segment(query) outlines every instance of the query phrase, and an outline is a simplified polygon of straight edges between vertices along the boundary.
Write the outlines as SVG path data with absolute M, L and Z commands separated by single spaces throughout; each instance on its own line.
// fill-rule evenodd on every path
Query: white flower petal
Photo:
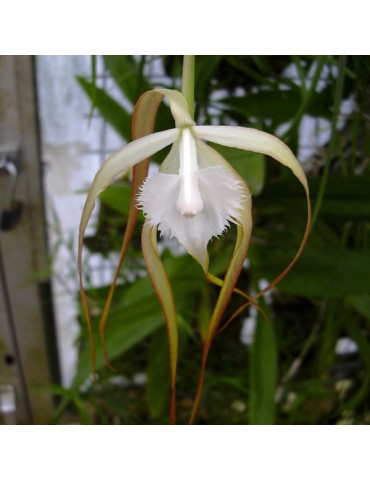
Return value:
M 230 171 L 220 166 L 216 166 L 199 170 L 198 174 L 199 182 L 199 187 L 205 206 L 207 210 L 208 220 L 212 222 L 209 228 L 215 230 L 211 236 L 217 236 L 223 233 L 229 225 L 229 222 L 237 223 L 242 202 L 245 196 L 243 186 L 237 177 Z
M 90 189 L 96 188 L 96 184 L 99 184 L 101 190 L 105 189 L 113 180 L 141 161 L 149 157 L 174 142 L 180 136 L 180 130 L 177 128 L 151 134 L 133 141 L 126 145 L 121 149 L 109 157 L 103 164 L 97 173 Z
M 270 134 L 252 128 L 225 126 L 196 126 L 192 128 L 196 135 L 203 140 L 213 142 L 222 145 L 265 154 L 270 156 L 291 169 L 294 174 L 301 182 L 306 190 L 308 189 L 306 178 L 302 167 L 288 146 L 276 137 Z
M 242 185 L 238 178 L 230 171 L 220 166 L 201 169 L 197 172 L 199 187 L 199 191 L 204 203 L 203 211 L 194 216 L 183 216 L 177 209 L 176 204 L 179 193 L 181 179 L 179 175 L 169 175 L 160 173 L 147 179 L 141 188 L 141 192 L 138 198 L 140 208 L 142 208 L 150 225 L 157 226 L 162 235 L 176 238 L 185 248 L 201 265 L 206 272 L 208 265 L 207 244 L 212 237 L 222 235 L 230 225 L 230 222 L 237 222 L 244 194 Z
M 138 208 L 142 209 L 150 226 L 156 226 L 164 222 L 173 215 L 173 210 L 176 210 L 176 203 L 180 187 L 180 175 L 157 173 L 147 178 L 140 188 L 140 192 L 138 196 Z

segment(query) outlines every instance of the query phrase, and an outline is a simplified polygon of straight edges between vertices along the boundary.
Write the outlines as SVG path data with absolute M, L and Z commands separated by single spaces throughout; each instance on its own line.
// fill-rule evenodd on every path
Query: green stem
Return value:
M 325 164 L 321 182 L 314 209 L 312 220 L 311 228 L 315 223 L 322 205 L 323 200 L 328 181 L 330 168 L 335 144 L 337 140 L 337 123 L 342 97 L 346 63 L 346 57 L 342 55 L 339 59 L 339 69 L 334 98 L 334 107 L 331 125 L 332 135 L 327 151 Z
M 185 55 L 183 61 L 182 86 L 182 93 L 188 102 L 189 112 L 192 118 L 194 117 L 194 87 L 195 65 L 195 55 Z

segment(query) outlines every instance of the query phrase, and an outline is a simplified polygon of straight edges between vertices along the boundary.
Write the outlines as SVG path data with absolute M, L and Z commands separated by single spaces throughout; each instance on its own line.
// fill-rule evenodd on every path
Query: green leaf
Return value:
M 364 217 L 369 218 L 370 214 L 370 175 L 364 175 L 362 176 L 331 176 L 328 181 L 323 203 L 320 212 L 320 216 L 342 217 L 343 218 L 354 219 Z M 304 210 L 304 198 L 302 198 L 301 189 L 294 181 L 288 180 L 284 180 L 266 186 L 263 196 L 258 198 L 258 206 L 265 208 L 274 205 L 276 209 L 289 211 L 295 210 Z M 310 179 L 310 194 L 314 205 L 320 184 L 320 179 Z
M 100 197 L 101 201 L 114 210 L 123 215 L 128 215 L 130 205 L 131 185 L 125 184 L 121 185 L 117 184 L 114 184 L 106 188 L 101 194 Z
M 204 56 L 200 55 L 196 57 L 195 66 L 195 83 L 196 87 L 195 92 L 195 107 L 196 105 L 195 119 L 197 119 L 199 112 L 206 109 L 210 101 L 210 93 L 215 88 L 214 86 L 213 79 L 215 74 L 219 68 L 222 60 L 222 56 L 212 55 L 214 56 Z
M 268 321 L 258 313 L 257 324 L 254 340 L 251 348 L 249 369 L 250 381 L 250 395 L 249 400 L 250 404 L 249 413 L 249 423 L 256 425 L 270 425 L 275 423 L 275 394 L 277 382 L 277 352 L 274 329 L 272 321 Z M 272 313 L 265 301 L 261 298 L 260 305 L 271 319 Z
M 102 89 L 98 87 L 93 83 L 88 81 L 82 77 L 76 77 L 79 83 L 94 105 L 99 111 L 102 116 L 125 140 L 129 141 L 131 138 L 131 113 L 127 112 L 118 102 L 111 97 Z
M 287 90 L 259 90 L 255 93 L 249 92 L 246 96 L 240 97 L 230 97 L 222 101 L 224 105 L 248 118 L 254 117 L 262 120 L 271 119 L 274 126 L 288 121 L 293 118 L 300 106 L 301 102 L 301 94 L 299 88 L 297 87 Z
M 106 349 L 111 360 L 123 354 L 137 344 L 164 324 L 163 314 L 156 296 L 153 290 L 149 277 L 139 280 L 132 285 L 121 287 L 120 304 L 111 311 L 106 327 L 105 335 Z M 89 345 L 85 345 L 81 352 L 78 363 L 76 375 L 74 381 L 74 385 L 77 386 L 84 382 L 91 374 L 91 364 L 90 349 Z M 98 322 L 95 321 L 93 326 L 96 349 L 96 366 L 97 370 L 104 365 L 103 349 L 100 340 L 98 330 Z
M 329 297 L 334 298 L 350 295 L 358 295 L 368 293 L 369 287 L 370 257 L 368 252 L 354 251 L 345 248 L 315 247 L 309 241 L 306 247 L 297 263 L 287 276 L 280 282 L 277 288 L 289 294 L 321 298 Z M 294 254 L 290 248 L 284 251 L 265 247 L 254 246 L 252 259 L 254 272 L 259 278 L 271 279 L 275 276 Z
M 132 56 L 123 55 L 107 55 L 103 57 L 105 66 L 115 81 L 126 98 L 133 104 L 137 101 L 140 95 L 146 91 L 150 90 L 153 88 L 143 75 L 142 69 L 142 65 L 135 60 Z
M 356 296 L 350 296 L 346 299 L 349 304 L 359 313 L 365 318 L 369 321 L 370 321 L 370 295 L 366 293 L 365 294 Z

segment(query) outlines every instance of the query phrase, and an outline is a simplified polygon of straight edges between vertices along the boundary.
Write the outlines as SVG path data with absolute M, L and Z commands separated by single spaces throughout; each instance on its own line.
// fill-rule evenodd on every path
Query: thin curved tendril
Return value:
M 251 304 L 257 307 L 261 314 L 267 319 L 269 319 L 265 313 L 258 305 L 255 301 L 266 293 L 279 283 L 287 274 L 296 262 L 300 256 L 304 248 L 307 241 L 311 226 L 311 206 L 309 196 L 307 192 L 307 220 L 306 229 L 300 246 L 298 251 L 293 259 L 290 263 L 284 270 L 281 274 L 280 274 L 262 290 L 258 294 L 252 298 L 248 299 L 248 302 L 241 306 L 237 310 L 227 321 L 219 331 L 220 333 L 239 315 Z
M 307 220 L 305 232 L 299 248 L 295 256 L 288 266 L 284 270 L 281 274 L 280 274 L 267 286 L 258 293 L 254 298 L 254 300 L 260 297 L 266 293 L 279 283 L 287 274 L 296 262 L 300 256 L 305 246 L 310 232 L 311 224 L 311 205 L 308 191 L 306 191 L 307 203 Z

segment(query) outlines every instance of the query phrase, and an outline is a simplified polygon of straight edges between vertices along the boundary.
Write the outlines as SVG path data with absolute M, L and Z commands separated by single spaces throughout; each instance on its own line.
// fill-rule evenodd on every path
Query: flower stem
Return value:
M 183 63 L 182 82 L 182 88 L 181 90 L 188 103 L 189 112 L 192 118 L 194 117 L 194 87 L 195 65 L 195 55 L 184 55 Z

